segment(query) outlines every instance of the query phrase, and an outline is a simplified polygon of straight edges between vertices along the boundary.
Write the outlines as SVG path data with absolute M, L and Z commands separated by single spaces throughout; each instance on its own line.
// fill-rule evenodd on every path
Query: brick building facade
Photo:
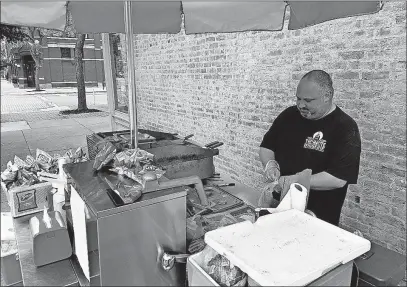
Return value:
M 76 87 L 76 75 L 74 55 L 75 46 L 76 42 L 76 38 L 53 37 L 44 37 L 41 44 L 43 48 L 43 65 L 40 71 L 40 86 L 43 88 L 68 87 Z M 87 34 L 84 47 L 84 62 L 85 82 L 86 86 L 102 86 L 104 82 L 104 73 L 102 47 L 101 38 L 100 34 Z M 35 87 L 34 70 L 35 72 L 35 64 L 30 52 L 28 44 L 18 48 L 14 48 L 12 51 L 16 65 L 13 69 L 13 77 L 18 80 L 16 84 L 20 88 Z
M 406 246 L 406 2 L 386 2 L 382 11 L 376 14 L 336 20 L 295 31 L 288 31 L 286 24 L 282 32 L 255 32 L 216 34 L 185 35 L 184 31 L 176 35 L 135 35 L 135 51 L 138 122 L 141 127 L 185 134 L 194 133 L 194 139 L 203 143 L 219 140 L 225 143 L 216 159 L 217 168 L 233 175 L 236 180 L 258 188 L 259 192 L 263 185 L 258 150 L 263 136 L 279 113 L 289 106 L 295 104 L 295 90 L 301 76 L 312 69 L 324 69 L 332 75 L 335 91 L 334 98 L 337 104 L 355 119 L 361 132 L 362 146 L 360 173 L 358 184 L 350 187 L 341 218 L 341 226 L 348 230 L 360 230 L 366 238 L 381 245 L 405 254 Z M 118 90 L 125 91 L 121 86 L 126 84 L 125 77 L 119 81 Z

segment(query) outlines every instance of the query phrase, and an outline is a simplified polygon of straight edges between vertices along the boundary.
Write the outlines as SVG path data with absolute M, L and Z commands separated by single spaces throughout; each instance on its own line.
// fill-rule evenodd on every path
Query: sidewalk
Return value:
M 24 89 L 16 88 L 9 82 L 5 81 L 7 80 L 1 79 L 2 90 L 4 86 L 9 86 L 13 89 L 8 88 L 7 95 L 31 95 L 35 94 L 36 95 L 57 94 L 76 94 L 77 92 L 77 88 L 75 87 L 71 87 L 51 88 L 47 88 L 42 91 L 35 91 L 35 88 L 28 88 Z M 106 88 L 94 87 L 86 87 L 86 93 L 106 93 Z
M 86 135 L 94 133 L 111 131 L 110 119 L 106 112 L 102 115 L 98 114 L 91 114 L 73 115 L 69 117 L 46 120 L 39 120 L 5 123 L 1 123 L 1 171 L 5 170 L 8 161 L 13 161 L 15 154 L 24 160 L 28 154 L 35 157 L 37 148 L 41 149 L 53 155 L 57 153 L 62 154 L 71 149 L 75 149 L 82 146 L 87 153 Z M 1 211 L 8 211 L 9 209 L 5 196 L 2 191 L 1 196 Z
M 77 108 L 77 93 L 76 88 L 46 89 L 46 91 L 38 92 L 31 89 L 20 89 L 16 88 L 10 83 L 4 80 L 1 80 L 1 123 L 26 120 L 27 121 L 64 118 L 58 115 L 59 111 Z M 105 112 L 108 108 L 107 96 L 106 91 L 104 91 L 99 88 L 87 88 L 86 98 L 87 104 L 89 109 L 98 109 Z

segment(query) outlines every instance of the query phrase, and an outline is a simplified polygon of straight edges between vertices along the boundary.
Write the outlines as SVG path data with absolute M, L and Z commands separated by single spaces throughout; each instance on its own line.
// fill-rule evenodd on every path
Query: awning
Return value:
M 104 33 L 108 32 L 125 33 L 124 14 L 124 2 L 114 1 L 96 1 L 78 1 L 76 2 L 69 2 L 69 6 L 75 25 L 75 29 L 81 33 Z M 131 14 L 132 18 L 133 34 L 151 34 L 174 33 L 179 33 L 181 28 L 181 1 L 157 1 L 145 2 L 133 1 Z
M 288 1 L 290 8 L 290 19 L 288 27 L 289 30 L 294 30 L 314 25 L 336 19 L 375 13 L 381 10 L 383 3 L 380 1 Z
M 185 17 L 185 28 L 186 34 L 214 32 L 216 33 L 223 32 L 237 32 L 259 30 L 273 31 L 282 30 L 284 21 L 284 15 L 287 4 L 283 1 L 275 2 L 183 2 L 183 10 Z
M 178 33 L 181 29 L 182 13 L 185 18 L 185 34 L 235 32 L 254 30 L 261 31 L 274 31 L 283 29 L 284 17 L 287 2 L 290 7 L 289 29 L 298 29 L 335 19 L 378 12 L 382 8 L 381 1 L 353 1 L 343 2 L 303 1 L 251 2 L 207 2 L 155 1 L 133 1 L 131 15 L 134 34 Z M 110 32 L 125 33 L 124 14 L 124 1 L 71 1 L 69 3 L 76 30 L 80 33 L 103 33 Z M 5 24 L 40 27 L 60 30 L 64 29 L 66 16 L 65 1 L 61 2 L 1 2 L 1 22 Z
M 0 21 L 1 23 L 19 26 L 28 26 L 60 30 L 64 30 L 66 22 L 66 2 L 6 2 L 2 1 L 0 4 L 1 12 L 1 16 Z

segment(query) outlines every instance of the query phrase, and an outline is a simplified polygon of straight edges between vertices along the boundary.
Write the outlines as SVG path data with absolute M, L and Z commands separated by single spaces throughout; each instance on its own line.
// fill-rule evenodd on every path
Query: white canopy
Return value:
M 29 26 L 52 29 L 64 30 L 66 19 L 66 4 L 70 10 L 76 31 L 80 33 L 125 33 L 127 40 L 127 62 L 130 67 L 134 67 L 134 34 L 149 34 L 176 33 L 180 32 L 183 13 L 186 34 L 199 33 L 213 33 L 251 31 L 274 31 L 283 29 L 284 16 L 287 4 L 290 5 L 290 16 L 289 29 L 294 30 L 339 18 L 378 12 L 382 7 L 381 1 L 286 1 L 277 0 L 272 2 L 192 2 L 170 1 L 97 1 L 40 2 L 18 2 L 13 0 L 13 2 L 0 2 L 1 12 L 1 23 L 20 26 Z M 135 84 L 135 69 L 128 69 L 129 114 L 132 143 L 137 148 L 137 126 Z
M 131 1 L 131 21 L 134 34 L 178 33 L 181 29 L 182 13 L 185 17 L 185 30 L 187 34 L 215 32 L 216 33 L 255 30 L 273 31 L 282 29 L 285 11 L 287 4 L 291 7 L 289 29 L 297 29 L 339 18 L 378 12 L 381 8 L 381 1 L 284 1 L 278 0 L 266 2 L 192 2 L 170 1 Z M 124 9 L 125 1 L 94 1 L 28 2 L 7 2 L 1 1 L 1 22 L 6 24 L 38 27 L 63 30 L 65 24 L 67 3 L 71 11 L 77 33 L 103 33 L 110 32 L 125 33 Z

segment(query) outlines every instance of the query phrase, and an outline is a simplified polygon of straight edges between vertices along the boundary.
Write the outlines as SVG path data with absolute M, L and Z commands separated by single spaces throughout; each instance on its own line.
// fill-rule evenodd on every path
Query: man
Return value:
M 297 104 L 284 110 L 275 120 L 270 129 L 265 135 L 261 144 L 259 155 L 265 171 L 266 178 L 273 182 L 281 176 L 293 175 L 308 168 L 312 170 L 310 193 L 307 208 L 315 213 L 317 217 L 338 227 L 342 207 L 346 196 L 348 184 L 356 184 L 358 178 L 361 148 L 361 140 L 357 124 L 353 119 L 333 103 L 334 91 L 331 76 L 322 70 L 314 70 L 304 75 L 299 84 L 296 91 Z

